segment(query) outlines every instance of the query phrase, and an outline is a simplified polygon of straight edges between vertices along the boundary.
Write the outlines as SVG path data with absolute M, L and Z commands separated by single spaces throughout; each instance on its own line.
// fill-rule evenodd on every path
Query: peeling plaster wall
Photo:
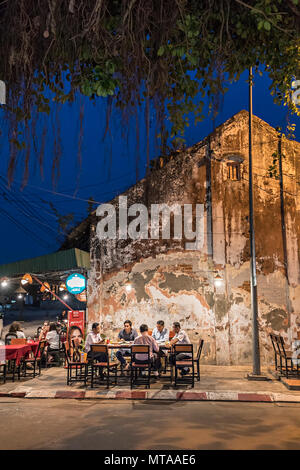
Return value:
M 200 337 L 204 339 L 204 362 L 219 364 L 246 364 L 251 362 L 252 353 L 249 245 L 248 192 L 248 112 L 240 111 L 201 142 L 179 155 L 165 166 L 127 191 L 128 205 L 138 202 L 149 206 L 154 203 L 205 204 L 204 245 L 200 251 L 185 251 L 185 241 L 163 240 L 112 240 L 100 243 L 95 233 L 91 241 L 91 271 L 89 281 L 89 321 L 101 320 L 103 329 L 112 337 L 116 337 L 125 319 L 130 318 L 137 329 L 142 322 L 153 328 L 157 320 L 163 319 L 169 328 L 174 321 L 179 321 L 195 345 Z M 253 154 L 255 225 L 260 333 L 262 363 L 268 363 L 272 357 L 271 345 L 268 336 L 271 331 L 280 332 L 289 343 L 296 338 L 300 327 L 299 213 L 300 209 L 299 191 L 300 169 L 300 143 L 283 140 L 283 178 L 284 192 L 281 200 L 279 180 L 267 178 L 267 170 L 273 159 L 272 154 L 278 150 L 277 131 L 255 116 L 253 122 Z M 241 181 L 227 180 L 227 162 L 233 159 L 241 164 Z M 214 285 L 214 271 L 218 271 L 225 282 L 220 288 Z M 284 209 L 286 232 L 286 250 L 282 229 L 282 208 Z M 133 289 L 128 293 L 124 285 L 129 279 Z M 118 210 L 118 197 L 111 202 Z

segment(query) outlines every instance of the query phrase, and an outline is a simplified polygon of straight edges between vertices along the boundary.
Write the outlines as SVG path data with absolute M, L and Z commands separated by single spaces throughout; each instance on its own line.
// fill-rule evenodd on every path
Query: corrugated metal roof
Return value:
M 90 269 L 90 253 L 74 248 L 73 249 L 65 250 L 41 256 L 12 263 L 0 265 L 0 276 L 12 276 L 23 275 L 26 273 L 32 273 L 55 272 L 69 270 L 79 268 Z

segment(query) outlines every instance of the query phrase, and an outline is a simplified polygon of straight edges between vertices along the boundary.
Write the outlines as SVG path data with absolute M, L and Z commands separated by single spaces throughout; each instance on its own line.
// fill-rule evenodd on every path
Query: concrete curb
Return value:
M 157 400 L 180 401 L 205 401 L 246 402 L 281 403 L 279 402 L 292 403 L 300 403 L 300 395 L 268 392 L 223 391 L 204 391 L 182 390 L 132 390 L 128 389 L 104 390 L 74 390 L 70 389 L 58 390 L 39 389 L 35 390 L 31 388 L 20 387 L 6 393 L 0 393 L 0 397 L 22 398 L 33 399 L 74 399 L 85 400 L 83 399 L 93 400 L 98 399 L 103 400 L 107 399 L 126 400 Z

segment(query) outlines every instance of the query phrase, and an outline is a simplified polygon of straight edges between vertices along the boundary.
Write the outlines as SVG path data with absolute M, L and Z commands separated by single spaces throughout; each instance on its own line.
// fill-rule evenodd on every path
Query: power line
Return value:
M 30 230 L 19 221 L 17 220 L 6 211 L 5 209 L 1 208 L 0 209 L 0 213 L 1 213 L 12 222 L 32 237 L 41 244 L 48 249 L 51 248 L 52 250 L 52 245 L 42 239 L 35 234 L 37 233 L 35 233 Z

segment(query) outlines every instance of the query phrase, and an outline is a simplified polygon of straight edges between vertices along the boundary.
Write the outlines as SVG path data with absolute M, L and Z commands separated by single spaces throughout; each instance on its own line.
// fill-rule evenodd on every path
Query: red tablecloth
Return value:
M 22 358 L 23 357 L 28 355 L 32 350 L 32 344 L 27 344 L 25 345 L 10 345 L 0 346 L 0 362 L 3 360 L 11 360 L 15 359 L 16 361 L 16 365 L 19 365 Z
M 33 355 L 35 356 L 37 352 L 39 344 L 38 340 L 37 342 L 32 342 L 28 343 L 28 344 L 31 348 Z

